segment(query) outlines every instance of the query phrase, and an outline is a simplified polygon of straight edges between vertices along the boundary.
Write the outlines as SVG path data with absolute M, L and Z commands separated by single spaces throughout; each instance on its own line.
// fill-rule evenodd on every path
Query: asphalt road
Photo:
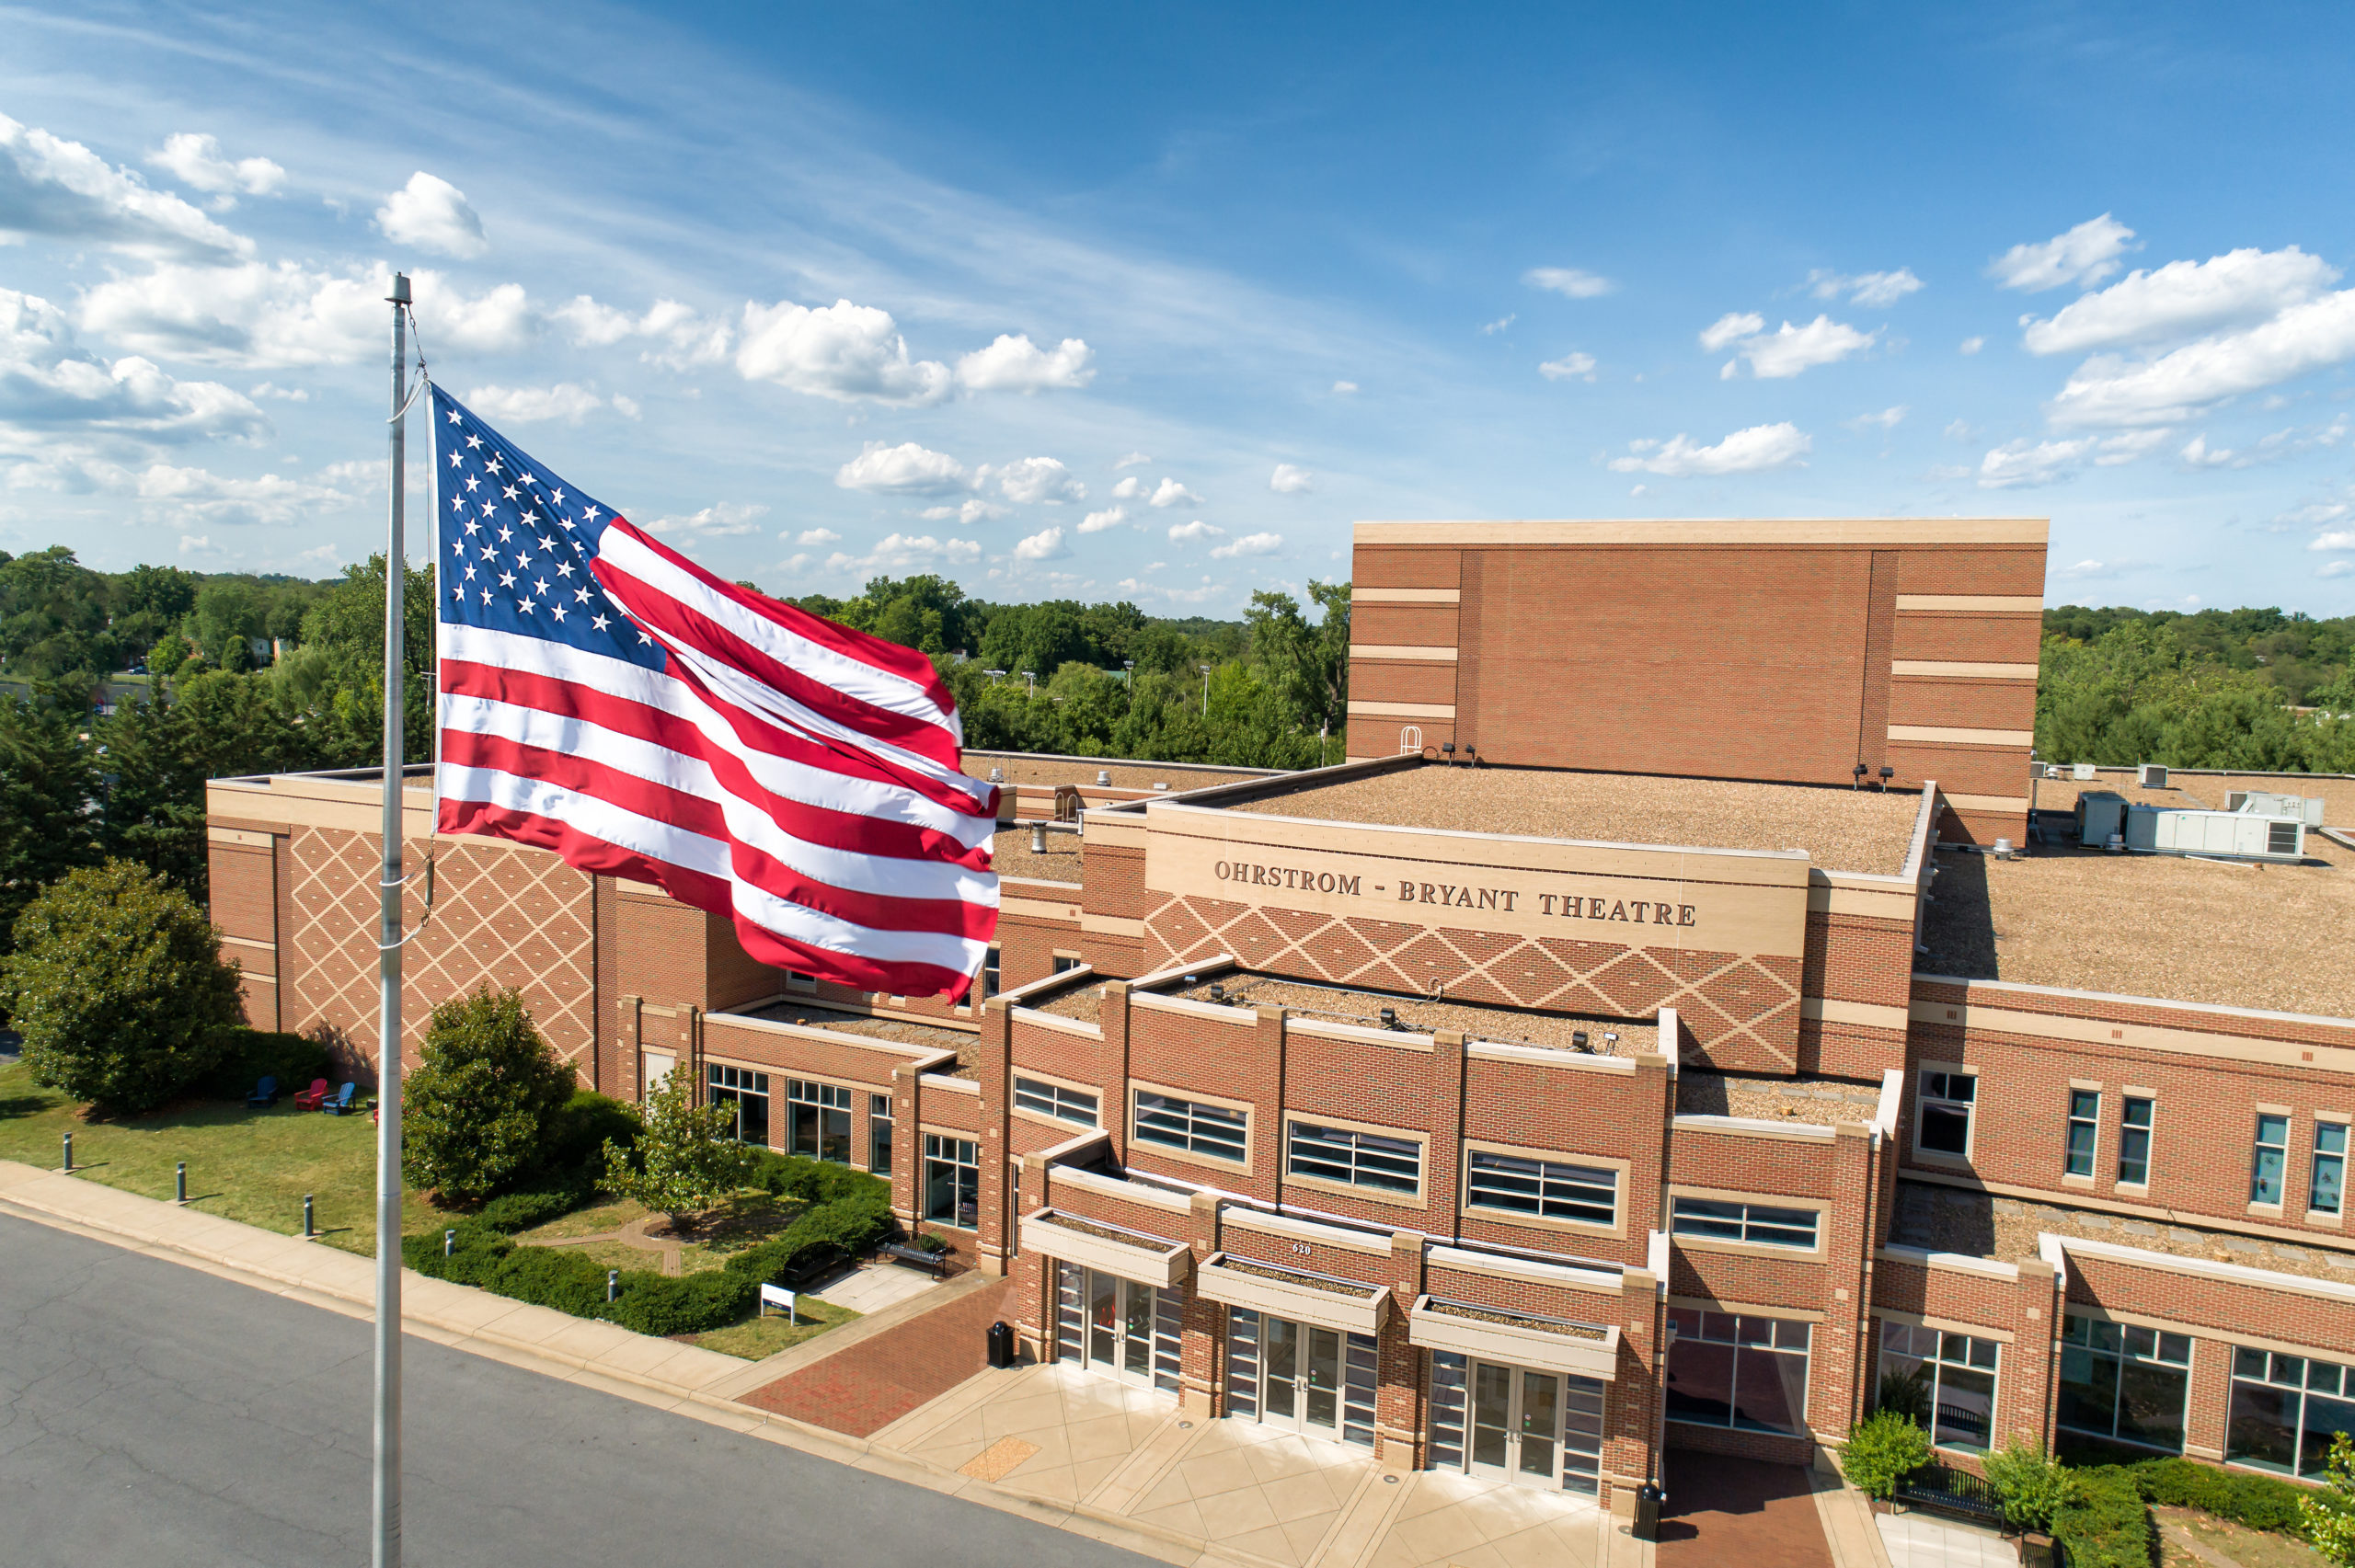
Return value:
M 10 1568 L 176 1568 L 219 1564 L 362 1565 L 369 1562 L 371 1354 L 367 1323 L 11 1217 L 0 1216 L 0 1561 Z M 1149 1560 L 1031 1522 L 413 1338 L 407 1342 L 406 1562 L 421 1565 L 802 1565 L 860 1568 L 1145 1564 Z

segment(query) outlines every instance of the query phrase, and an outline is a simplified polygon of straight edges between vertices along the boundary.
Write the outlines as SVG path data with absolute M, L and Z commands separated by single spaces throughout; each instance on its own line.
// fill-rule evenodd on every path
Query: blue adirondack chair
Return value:
M 339 1116 L 351 1112 L 355 1083 L 346 1081 L 335 1093 L 326 1098 L 319 1108 L 327 1114 Z
M 254 1089 L 246 1098 L 246 1104 L 249 1107 L 268 1107 L 273 1105 L 279 1093 L 277 1082 L 273 1076 L 262 1076 Z

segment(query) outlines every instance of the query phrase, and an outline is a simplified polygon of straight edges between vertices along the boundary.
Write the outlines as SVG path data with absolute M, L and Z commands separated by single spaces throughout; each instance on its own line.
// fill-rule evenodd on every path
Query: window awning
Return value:
M 1187 1244 L 1127 1230 L 1046 1207 L 1020 1219 L 1017 1243 L 1022 1252 L 1096 1269 L 1165 1289 L 1174 1288 L 1190 1273 L 1191 1254 Z
M 1219 1253 L 1205 1261 L 1198 1272 L 1196 1291 L 1206 1299 L 1325 1327 L 1367 1334 L 1377 1334 L 1390 1299 L 1387 1288 L 1304 1273 Z
M 1620 1334 L 1618 1326 L 1563 1322 L 1435 1299 L 1428 1293 L 1418 1298 L 1409 1313 L 1409 1342 L 1417 1346 L 1470 1356 L 1485 1360 L 1610 1380 L 1615 1377 Z

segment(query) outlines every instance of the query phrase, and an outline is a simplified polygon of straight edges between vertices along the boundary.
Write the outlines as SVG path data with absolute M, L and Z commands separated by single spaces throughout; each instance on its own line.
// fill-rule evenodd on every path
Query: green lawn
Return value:
M 293 1111 L 283 1098 L 274 1109 L 250 1111 L 235 1103 L 194 1102 L 148 1116 L 87 1124 L 63 1094 L 34 1085 L 29 1068 L 17 1062 L 0 1070 L 0 1157 L 53 1170 L 61 1164 L 63 1134 L 74 1132 L 76 1175 L 147 1196 L 167 1199 L 173 1196 L 175 1162 L 187 1161 L 191 1207 L 284 1234 L 301 1233 L 303 1196 L 314 1195 L 316 1222 L 324 1242 L 351 1252 L 373 1255 L 374 1124 L 365 1114 L 337 1116 Z M 437 1232 L 451 1220 L 408 1190 L 404 1197 L 404 1232 Z
M 761 1359 L 805 1341 L 832 1327 L 856 1319 L 861 1313 L 803 1295 L 798 1299 L 795 1322 L 790 1324 L 781 1311 L 772 1308 L 768 1316 L 757 1316 L 696 1335 L 680 1336 L 686 1342 L 710 1350 L 751 1360 Z

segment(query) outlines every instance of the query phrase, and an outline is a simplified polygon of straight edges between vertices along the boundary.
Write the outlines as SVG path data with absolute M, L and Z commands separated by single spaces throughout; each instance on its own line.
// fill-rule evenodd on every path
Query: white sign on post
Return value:
M 796 1321 L 796 1292 L 770 1284 L 763 1283 L 759 1292 L 759 1315 L 764 1316 L 770 1306 L 781 1307 L 787 1311 L 789 1322 Z

